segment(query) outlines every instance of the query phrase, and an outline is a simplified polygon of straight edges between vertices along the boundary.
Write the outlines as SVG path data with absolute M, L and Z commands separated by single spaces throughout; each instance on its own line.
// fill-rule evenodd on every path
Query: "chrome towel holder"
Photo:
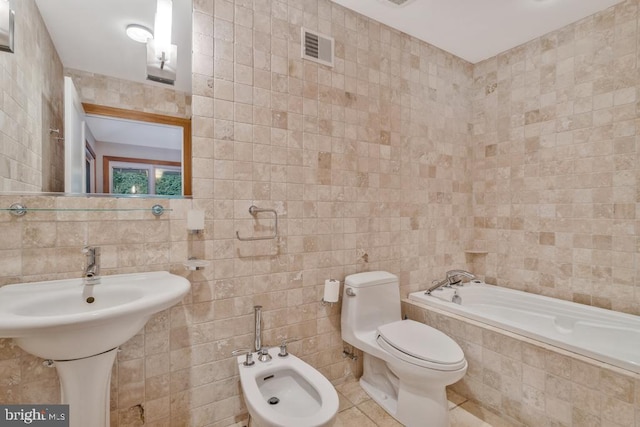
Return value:
M 249 206 L 249 213 L 255 217 L 258 213 L 267 212 L 274 214 L 274 231 L 273 235 L 266 236 L 262 237 L 241 237 L 238 231 L 236 231 L 236 236 L 239 241 L 244 241 L 268 240 L 277 238 L 278 234 L 278 215 L 275 209 L 269 209 L 259 208 L 255 205 Z

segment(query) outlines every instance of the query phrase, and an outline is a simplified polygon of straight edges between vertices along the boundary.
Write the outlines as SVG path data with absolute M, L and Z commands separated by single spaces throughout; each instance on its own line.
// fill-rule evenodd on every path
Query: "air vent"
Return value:
M 334 39 L 330 37 L 302 28 L 301 38 L 302 52 L 302 58 L 310 60 L 332 67 L 334 66 Z

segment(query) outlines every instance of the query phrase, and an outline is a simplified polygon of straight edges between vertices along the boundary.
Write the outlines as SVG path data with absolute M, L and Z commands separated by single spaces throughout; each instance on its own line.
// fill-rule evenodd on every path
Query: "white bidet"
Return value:
M 285 357 L 279 357 L 277 348 L 273 348 L 268 351 L 273 358 L 267 362 L 255 361 L 251 366 L 245 366 L 245 357 L 240 355 L 237 359 L 242 389 L 247 407 L 252 420 L 252 427 L 286 427 L 299 426 L 312 427 L 331 426 L 335 419 L 338 409 L 339 402 L 337 393 L 331 383 L 315 369 L 300 359 L 290 354 Z

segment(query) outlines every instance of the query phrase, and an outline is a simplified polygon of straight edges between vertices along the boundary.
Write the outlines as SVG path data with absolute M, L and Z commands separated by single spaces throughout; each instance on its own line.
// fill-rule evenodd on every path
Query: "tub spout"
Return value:
M 451 287 L 451 285 L 459 285 L 462 281 L 461 277 L 465 277 L 471 280 L 475 279 L 477 277 L 471 273 L 464 270 L 451 270 L 446 272 L 446 276 L 443 280 L 439 281 L 435 280 L 432 287 L 425 291 L 425 294 L 429 295 L 434 291 L 440 289 L 444 287 Z
M 456 284 L 454 285 L 461 284 L 462 282 L 462 277 L 469 278 L 467 279 L 472 280 L 476 279 L 475 275 L 467 271 L 463 270 L 451 270 L 446 273 L 447 277 L 449 280 L 450 284 Z

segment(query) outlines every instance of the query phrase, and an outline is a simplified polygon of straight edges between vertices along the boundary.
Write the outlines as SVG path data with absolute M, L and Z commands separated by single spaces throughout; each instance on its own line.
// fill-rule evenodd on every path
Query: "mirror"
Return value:
M 121 194 L 156 194 L 157 187 L 174 196 L 179 175 L 182 181 L 180 195 L 191 195 L 191 121 L 191 44 L 192 0 L 173 0 L 172 43 L 177 45 L 178 59 L 174 85 L 147 80 L 147 45 L 128 39 L 125 30 L 128 25 L 135 24 L 153 29 L 157 0 L 55 0 L 21 0 L 12 2 L 15 12 L 15 54 L 5 57 L 7 68 L 17 72 L 11 74 L 3 95 L 12 94 L 13 102 L 5 102 L 0 108 L 0 132 L 0 191 L 24 192 L 107 193 L 114 190 L 113 181 L 136 182 L 125 190 L 122 184 L 116 186 Z M 75 130 L 67 128 L 63 76 L 73 80 L 85 113 L 83 140 L 92 144 L 82 144 L 80 161 L 73 163 L 75 172 L 66 171 L 65 146 Z M 176 134 L 181 141 L 177 151 L 170 147 L 148 147 L 151 140 L 159 141 Z M 105 134 L 125 136 L 134 133 L 128 144 L 117 141 L 101 141 Z M 108 150 L 97 151 L 94 146 L 112 144 Z M 113 151 L 117 145 L 130 145 L 120 153 Z M 139 132 L 153 132 L 150 137 Z
M 191 121 L 187 119 L 83 103 L 89 138 L 85 138 L 84 157 L 85 174 L 82 182 L 87 193 L 131 194 L 144 194 L 170 196 L 191 195 Z

